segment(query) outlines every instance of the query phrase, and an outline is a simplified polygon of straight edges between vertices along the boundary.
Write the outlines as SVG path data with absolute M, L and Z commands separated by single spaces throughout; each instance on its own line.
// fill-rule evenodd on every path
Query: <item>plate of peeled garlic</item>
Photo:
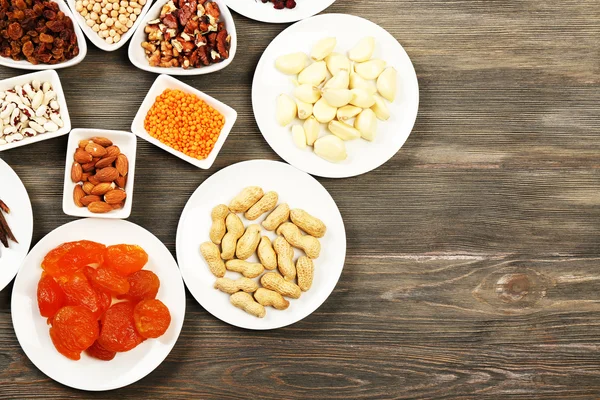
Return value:
M 419 93 L 417 76 L 409 56 L 397 40 L 380 26 L 360 17 L 342 14 L 323 14 L 299 22 L 289 27 L 274 39 L 264 52 L 257 66 L 252 87 L 253 110 L 258 125 L 265 139 L 277 154 L 292 165 L 310 174 L 323 177 L 338 178 L 356 176 L 378 168 L 397 153 L 410 135 L 418 113 Z

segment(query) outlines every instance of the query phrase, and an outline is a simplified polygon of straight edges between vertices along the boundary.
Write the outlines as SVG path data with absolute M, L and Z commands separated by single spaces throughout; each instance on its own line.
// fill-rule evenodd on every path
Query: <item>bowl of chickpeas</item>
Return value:
M 237 119 L 237 112 L 232 108 L 212 97 L 168 75 L 161 74 L 157 78 L 146 96 L 132 123 L 131 130 L 134 134 L 185 161 L 201 169 L 209 169 L 213 164 L 218 154 Z
M 151 0 L 67 0 L 69 6 L 73 11 L 74 19 L 81 28 L 83 32 L 95 46 L 105 51 L 113 51 L 119 49 L 130 39 L 148 11 L 152 2 Z

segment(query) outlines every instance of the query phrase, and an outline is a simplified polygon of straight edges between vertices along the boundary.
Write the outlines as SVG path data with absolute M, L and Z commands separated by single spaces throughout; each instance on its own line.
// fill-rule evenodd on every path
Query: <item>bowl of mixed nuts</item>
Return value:
M 159 0 L 152 6 L 135 32 L 129 45 L 129 57 L 131 62 L 140 69 L 160 74 L 179 75 L 201 75 L 221 70 L 230 64 L 235 55 L 237 47 L 237 34 L 232 16 L 222 0 Z
M 0 81 L 0 152 L 6 150 L 53 138 L 67 134 L 72 128 L 64 94 L 58 74 L 53 70 L 46 70 L 14 77 Z
M 79 24 L 83 32 L 95 46 L 105 51 L 113 51 L 122 47 L 132 36 L 151 6 L 152 0 L 67 0 L 74 14 L 75 21 Z
M 131 213 L 135 170 L 135 164 L 137 143 L 136 136 L 129 132 L 97 129 L 75 129 L 70 132 L 68 143 L 65 168 L 63 202 L 63 210 L 65 214 L 80 217 L 127 219 Z
M 38 70 L 55 69 L 69 67 L 80 63 L 84 58 L 87 52 L 87 45 L 83 34 L 80 28 L 74 21 L 74 17 L 69 8 L 63 0 L 16 0 L 9 2 L 3 2 L 1 8 L 6 16 L 0 23 L 0 65 L 18 69 Z

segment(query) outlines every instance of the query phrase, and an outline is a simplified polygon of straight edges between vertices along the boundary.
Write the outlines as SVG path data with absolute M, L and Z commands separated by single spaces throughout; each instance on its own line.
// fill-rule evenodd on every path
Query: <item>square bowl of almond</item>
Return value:
M 137 142 L 136 136 L 130 132 L 109 130 L 91 129 L 73 129 L 70 133 L 68 143 L 65 168 L 63 200 L 63 210 L 65 214 L 78 217 L 125 219 L 130 216 L 132 207 L 133 191 Z

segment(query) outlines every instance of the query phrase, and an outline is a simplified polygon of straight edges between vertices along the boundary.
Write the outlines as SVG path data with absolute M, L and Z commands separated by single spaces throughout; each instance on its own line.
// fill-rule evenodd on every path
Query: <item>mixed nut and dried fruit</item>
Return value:
M 125 189 L 128 175 L 129 164 L 127 156 L 120 151 L 119 147 L 113 144 L 109 139 L 102 137 L 94 137 L 88 140 L 82 140 L 74 154 L 74 160 L 71 170 L 71 180 L 76 184 L 73 193 L 73 199 L 76 207 L 86 207 L 91 213 L 106 213 L 123 207 L 127 196 Z
M 49 0 L 0 0 L 0 56 L 9 57 L 15 60 L 26 60 L 33 64 L 43 63 L 48 64 L 56 64 L 76 57 L 79 53 L 77 38 L 74 30 L 73 21 L 60 10 L 57 3 Z
M 118 352 L 127 352 L 146 340 L 162 336 L 167 330 L 171 321 L 170 311 L 166 305 L 156 298 L 160 285 L 159 277 L 151 271 L 143 269 L 148 261 L 148 254 L 141 246 L 121 244 L 109 246 L 91 241 L 81 241 L 64 243 L 50 251 L 44 258 L 41 265 L 43 271 L 37 287 L 37 299 L 40 315 L 48 319 L 50 337 L 57 351 L 69 359 L 80 360 L 83 350 L 91 357 L 106 361 L 112 360 Z
M 195 95 L 178 90 L 166 89 L 162 94 L 158 96 L 146 116 L 144 122 L 144 127 L 148 134 L 168 146 L 194 159 L 206 159 L 213 149 L 226 121 L 222 114 Z
M 217 3 L 205 0 L 171 0 L 162 7 L 159 17 L 148 22 L 145 31 L 147 38 L 142 44 L 150 66 L 169 67 L 196 68 L 221 62 L 229 57 L 231 38 L 227 31 L 224 21 L 220 21 L 220 10 Z
M 5 248 L 9 248 L 9 240 L 14 241 L 12 242 L 18 243 L 18 242 L 8 224 L 3 214 L 3 213 L 10 214 L 10 209 L 4 201 L 0 200 L 0 242 Z
M 233 305 L 258 318 L 265 318 L 267 305 L 281 311 L 287 309 L 291 303 L 283 297 L 297 299 L 312 287 L 314 276 L 314 260 L 319 257 L 321 249 L 319 238 L 324 237 L 327 229 L 323 222 L 302 209 L 290 209 L 287 203 L 278 204 L 279 196 L 273 191 L 265 193 L 261 187 L 252 186 L 244 188 L 228 205 L 222 204 L 215 206 L 211 213 L 212 224 L 209 234 L 210 241 L 201 244 L 200 251 L 212 274 L 217 277 L 214 288 L 230 295 L 230 301 Z M 238 213 L 242 214 L 249 221 L 256 221 L 265 214 L 269 213 L 261 225 L 254 223 L 245 227 Z M 268 236 L 260 234 L 263 228 L 268 231 L 274 231 L 278 236 L 272 241 Z M 227 271 L 239 273 L 243 276 L 235 280 L 224 277 Z M 259 262 L 246 261 L 256 252 Z M 303 252 L 295 261 L 295 248 Z M 259 278 L 260 286 L 253 278 Z
M 0 146 L 48 132 L 54 132 L 63 127 L 64 123 L 61 117 L 60 106 L 57 100 L 57 95 L 50 82 L 42 82 L 34 80 L 22 86 L 18 85 L 10 89 L 0 92 Z
M 368 141 L 375 140 L 378 120 L 387 121 L 391 115 L 386 101 L 394 102 L 397 90 L 397 70 L 380 59 L 372 59 L 375 48 L 375 39 L 371 37 L 362 38 L 346 55 L 334 52 L 337 42 L 335 37 L 327 37 L 315 44 L 309 57 L 301 52 L 281 56 L 276 60 L 275 67 L 282 73 L 297 76 L 293 97 L 283 93 L 278 97 L 276 119 L 281 126 L 288 126 L 298 117 L 304 124 L 292 126 L 292 139 L 297 146 L 302 149 L 312 145 L 316 155 L 330 162 L 340 162 L 348 158 L 344 141 L 362 138 Z M 326 124 L 330 134 L 320 137 L 321 124 Z
M 147 4 L 147 0 L 133 0 L 129 1 L 125 0 L 77 0 L 75 8 L 85 19 L 88 26 L 109 44 L 118 43 L 124 34 L 131 29 L 141 12 L 143 7 Z
M 295 0 L 261 0 L 263 4 L 269 2 L 273 3 L 273 7 L 276 9 L 291 9 L 295 8 L 297 4 Z

